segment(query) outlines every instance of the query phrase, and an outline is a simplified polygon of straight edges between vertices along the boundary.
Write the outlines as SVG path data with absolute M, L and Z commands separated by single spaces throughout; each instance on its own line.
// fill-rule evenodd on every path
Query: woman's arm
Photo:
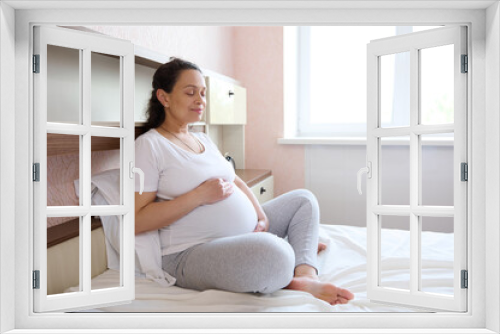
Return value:
M 155 202 L 157 192 L 144 192 L 141 196 L 137 191 L 135 194 L 135 234 L 159 229 L 175 222 L 199 206 L 207 204 L 211 204 L 226 198 L 233 193 L 233 188 L 232 184 L 221 179 L 212 179 L 206 181 L 193 190 L 172 200 L 159 202 Z
M 252 203 L 256 211 L 258 219 L 258 222 L 256 227 L 255 232 L 263 232 L 268 231 L 269 227 L 269 222 L 267 217 L 260 204 L 257 199 L 248 186 L 243 180 L 236 175 L 234 182 L 237 187 L 242 190 L 245 195 L 247 196 Z

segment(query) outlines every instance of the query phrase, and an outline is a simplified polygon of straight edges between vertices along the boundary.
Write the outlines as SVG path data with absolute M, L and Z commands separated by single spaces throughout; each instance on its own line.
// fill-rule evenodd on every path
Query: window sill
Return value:
M 278 144 L 289 145 L 366 145 L 366 137 L 291 137 L 287 138 L 278 138 Z
M 367 143 L 366 137 L 291 137 L 287 138 L 278 138 L 278 144 L 287 145 L 361 145 L 365 146 Z M 424 145 L 441 146 L 453 146 L 454 142 L 453 138 L 448 137 L 446 138 L 441 138 L 432 138 L 424 139 L 423 143 Z M 384 144 L 391 145 L 409 145 L 409 141 L 399 139 L 387 138 L 384 142 Z

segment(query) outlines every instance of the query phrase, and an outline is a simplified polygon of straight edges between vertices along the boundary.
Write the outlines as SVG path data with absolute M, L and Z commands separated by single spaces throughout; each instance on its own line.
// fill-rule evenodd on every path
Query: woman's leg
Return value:
M 294 263 L 294 252 L 287 242 L 269 233 L 250 233 L 243 235 L 218 239 L 207 243 L 195 246 L 182 252 L 163 257 L 163 268 L 177 280 L 176 284 L 181 287 L 198 290 L 217 289 L 235 292 L 250 292 L 271 293 L 287 286 L 293 278 Z
M 305 291 L 333 305 L 338 304 L 345 304 L 355 296 L 347 290 L 337 287 L 331 283 L 318 281 L 317 259 L 319 224 L 319 209 L 317 201 L 315 197 L 310 191 L 301 189 L 292 191 L 282 195 L 264 204 L 263 208 L 269 220 L 269 232 L 283 238 L 288 235 L 288 240 L 294 251 L 295 255 L 294 277 L 287 287 L 289 289 Z
M 295 255 L 295 267 L 305 264 L 316 269 L 317 274 L 317 258 L 318 244 L 319 222 L 319 207 L 315 197 L 310 191 L 303 189 L 288 192 L 270 201 L 263 204 L 263 208 L 269 220 L 269 232 L 283 238 L 288 236 L 288 240 L 294 251 Z

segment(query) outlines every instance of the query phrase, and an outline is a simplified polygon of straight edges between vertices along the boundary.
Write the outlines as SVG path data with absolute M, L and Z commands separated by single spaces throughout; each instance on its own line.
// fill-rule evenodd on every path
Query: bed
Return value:
M 332 306 L 303 292 L 284 289 L 268 295 L 247 293 L 234 293 L 215 290 L 197 291 L 180 288 L 176 286 L 164 287 L 146 278 L 136 278 L 136 299 L 129 304 L 86 310 L 85 312 L 241 312 L 404 312 L 418 312 L 419 310 L 406 307 L 393 306 L 370 302 L 367 298 L 366 287 L 366 228 L 340 225 L 326 225 L 322 224 L 320 228 L 320 241 L 327 243 L 327 249 L 318 255 L 320 270 L 320 279 L 347 288 L 355 294 L 355 299 L 348 304 Z M 395 241 L 384 246 L 391 250 L 392 256 L 386 256 L 383 261 L 391 263 L 391 271 L 386 274 L 386 280 L 393 280 L 396 284 L 408 279 L 406 269 L 406 260 L 398 255 L 404 253 L 405 243 L 403 230 L 383 230 L 387 240 Z M 423 280 L 428 288 L 435 288 L 436 292 L 452 292 L 452 261 L 441 260 L 440 268 L 423 269 Z M 452 233 L 423 232 L 430 234 L 432 238 L 426 238 L 429 242 L 425 245 L 430 255 L 439 249 L 440 254 L 452 253 Z M 109 269 L 92 279 L 92 288 L 104 288 L 117 281 L 120 275 L 116 270 Z
M 367 235 L 366 228 L 353 226 L 320 224 L 320 240 L 327 245 L 327 249 L 319 253 L 319 276 L 322 281 L 327 281 L 348 289 L 356 296 L 349 304 L 332 306 L 304 292 L 283 289 L 272 294 L 234 293 L 215 290 L 197 291 L 161 284 L 145 275 L 137 265 L 141 260 L 136 236 L 136 269 L 135 300 L 128 304 L 86 310 L 82 312 L 261 312 L 418 312 L 423 310 L 371 302 L 367 297 L 366 270 L 366 245 Z M 426 287 L 426 291 L 449 294 L 453 293 L 453 233 L 422 232 L 422 285 Z M 115 286 L 119 279 L 117 264 L 113 257 L 113 229 L 108 228 L 117 224 L 107 222 L 106 217 L 100 217 L 101 225 L 98 218 L 94 219 L 92 235 L 92 289 L 97 289 Z M 395 229 L 384 229 L 381 236 L 384 240 L 381 263 L 384 268 L 383 280 L 390 283 L 392 287 L 403 288 L 409 283 L 409 258 L 404 254 L 409 254 L 409 232 Z M 61 265 L 69 262 L 71 251 L 69 245 L 77 236 L 49 248 L 49 274 L 58 279 L 51 281 L 54 291 L 60 292 L 78 291 L 69 279 L 61 279 Z M 107 171 L 99 175 L 91 176 L 94 188 L 92 199 L 94 205 L 111 204 L 118 193 L 113 194 L 109 185 L 119 182 L 119 172 Z M 145 253 L 148 259 L 153 256 L 149 253 Z

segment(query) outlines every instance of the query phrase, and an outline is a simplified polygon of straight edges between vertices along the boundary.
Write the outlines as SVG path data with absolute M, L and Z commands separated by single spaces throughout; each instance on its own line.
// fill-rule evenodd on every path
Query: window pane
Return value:
M 421 188 L 422 192 L 421 197 L 421 205 L 442 206 L 454 206 L 454 187 L 453 183 L 454 177 L 454 155 L 453 134 L 447 134 L 447 137 L 438 137 L 435 135 L 420 135 L 421 155 Z M 449 145 L 439 145 L 444 138 Z
M 47 122 L 81 124 L 81 88 L 80 65 L 80 50 L 50 45 L 47 45 Z
M 70 292 L 81 291 L 80 282 L 80 247 L 79 232 L 82 219 L 79 217 L 58 217 L 56 218 L 47 218 L 47 295 L 66 293 L 66 289 L 72 288 Z
M 448 295 L 453 295 L 453 291 L 454 273 L 453 269 L 454 261 L 454 219 L 450 217 L 421 217 L 421 290 L 422 292 L 436 293 Z
M 395 27 L 340 27 L 328 27 L 312 26 L 310 30 L 310 59 L 308 65 L 310 69 L 310 121 L 314 124 L 320 124 L 331 123 L 335 124 L 358 123 L 366 123 L 366 46 L 370 40 L 395 35 Z
M 379 216 L 381 229 L 380 240 L 380 286 L 400 289 L 409 290 L 410 286 L 410 216 Z
M 47 206 L 73 206 L 82 204 L 79 193 L 79 181 L 75 185 L 75 181 L 80 179 L 80 136 L 74 135 L 64 135 L 47 133 Z
M 409 126 L 410 122 L 410 52 L 404 52 L 380 57 L 380 118 L 381 122 L 380 126 L 384 127 Z
M 298 91 L 284 98 L 297 101 L 298 111 L 298 134 L 305 136 L 342 136 L 363 135 L 366 131 L 366 105 L 367 67 L 366 50 L 370 41 L 435 28 L 431 26 L 412 27 L 406 26 L 313 26 L 299 28 L 300 47 L 296 47 L 298 58 L 298 69 L 287 69 L 286 75 L 293 76 L 298 83 Z M 409 53 L 392 55 L 393 59 L 383 66 L 385 72 L 384 95 L 384 110 L 381 121 L 384 127 L 405 126 L 409 124 L 408 108 L 409 104 Z
M 421 78 L 420 86 L 421 90 L 420 97 L 421 124 L 435 124 L 454 123 L 454 45 L 447 45 L 444 46 L 420 50 Z
M 120 155 L 122 139 L 118 138 L 92 136 L 91 139 L 92 154 L 91 173 L 92 205 L 122 205 L 120 174 Z M 100 194 L 100 196 L 95 195 Z
M 379 163 L 380 175 L 380 198 L 379 203 L 382 205 L 410 205 L 410 199 L 409 191 L 410 183 L 410 165 L 409 137 L 388 137 L 380 138 L 380 159 Z
M 120 57 L 91 52 L 91 86 L 92 108 L 91 115 L 92 125 L 109 126 L 119 126 L 121 123 L 121 95 L 120 74 L 121 70 L 120 65 L 121 58 Z
M 91 262 L 92 278 L 102 274 L 109 268 L 110 270 L 96 280 L 91 280 L 91 289 L 94 290 L 121 286 L 121 279 L 120 260 L 122 233 L 122 216 L 103 216 L 92 218 L 92 226 L 94 227 L 91 234 Z M 95 228 L 95 226 L 101 226 L 102 223 L 102 227 Z M 105 239 L 109 240 L 107 245 Z

